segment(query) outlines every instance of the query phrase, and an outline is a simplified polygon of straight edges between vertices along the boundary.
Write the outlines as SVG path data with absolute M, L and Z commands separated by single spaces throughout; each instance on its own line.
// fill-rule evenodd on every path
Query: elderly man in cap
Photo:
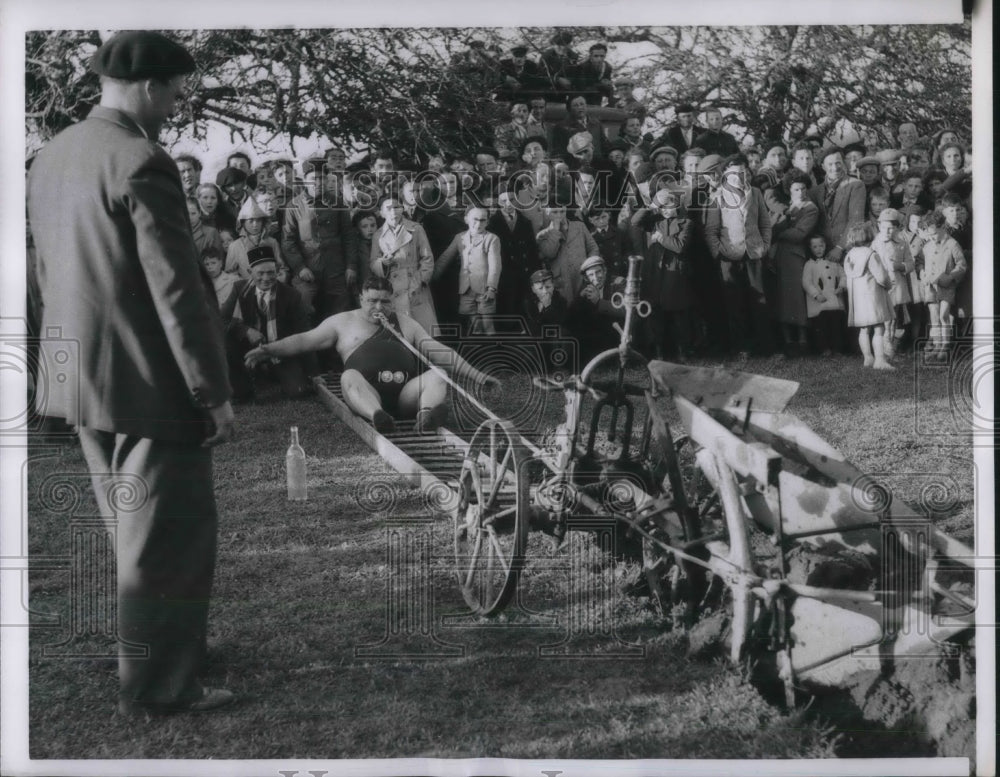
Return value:
M 185 76 L 196 71 L 195 61 L 182 46 L 156 32 L 125 32 L 107 39 L 91 58 L 90 68 L 101 79 L 101 99 L 84 120 L 61 132 L 37 154 L 28 183 L 28 214 L 37 249 L 37 276 L 44 308 L 41 330 L 61 339 L 40 344 L 44 353 L 69 339 L 79 352 L 55 374 L 42 375 L 41 411 L 76 426 L 101 514 L 116 527 L 119 709 L 123 714 L 206 711 L 233 701 L 229 691 L 204 687 L 197 676 L 205 657 L 208 613 L 216 556 L 217 512 L 213 488 L 211 448 L 231 438 L 234 424 L 220 318 L 212 285 L 195 252 L 178 167 L 157 141 L 158 131 L 185 98 Z M 138 488 L 138 498 L 124 513 L 114 497 L 122 485 Z
M 901 162 L 903 155 L 901 151 L 893 149 L 886 149 L 878 152 L 876 156 L 879 161 L 881 169 L 881 186 L 891 195 L 897 192 L 900 187 L 899 176 L 901 168 Z
M 841 259 L 846 248 L 846 233 L 849 227 L 865 219 L 866 191 L 864 184 L 860 181 L 849 177 L 843 159 L 842 151 L 837 146 L 829 146 L 821 153 L 820 158 L 825 175 L 824 181 L 810 189 L 810 197 L 820 209 L 820 227 L 827 241 L 827 252 L 835 254 L 834 259 Z
M 230 310 L 222 310 L 229 320 L 227 331 L 227 354 L 235 398 L 243 402 L 252 399 L 255 393 L 254 381 L 244 364 L 244 356 L 250 349 L 310 329 L 308 310 L 297 290 L 277 281 L 278 263 L 273 247 L 262 245 L 248 251 L 251 277 L 249 281 L 241 280 L 235 286 Z M 314 354 L 308 354 L 302 357 L 269 360 L 258 365 L 257 378 L 267 374 L 277 379 L 285 396 L 294 399 L 312 394 L 311 376 L 319 373 Z

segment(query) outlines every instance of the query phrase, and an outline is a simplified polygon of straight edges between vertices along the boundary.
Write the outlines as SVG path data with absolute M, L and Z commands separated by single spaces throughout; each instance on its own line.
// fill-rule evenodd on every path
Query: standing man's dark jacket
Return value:
M 66 380 L 49 382 L 40 411 L 92 429 L 163 440 L 198 442 L 207 436 L 205 408 L 221 405 L 230 398 L 221 326 L 211 281 L 198 261 L 176 164 L 161 146 L 146 137 L 135 121 L 123 112 L 100 106 L 93 108 L 86 120 L 60 133 L 36 156 L 28 186 L 28 213 L 37 248 L 39 285 L 46 303 L 41 331 L 47 334 L 41 348 L 52 355 L 65 348 L 78 351 L 59 367 Z

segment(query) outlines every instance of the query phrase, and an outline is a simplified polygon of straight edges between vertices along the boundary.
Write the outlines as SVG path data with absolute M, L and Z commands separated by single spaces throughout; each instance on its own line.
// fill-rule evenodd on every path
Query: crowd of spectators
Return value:
M 949 127 L 922 138 L 913 123 L 900 124 L 895 142 L 886 147 L 835 144 L 820 136 L 763 140 L 747 146 L 726 130 L 727 118 L 716 105 L 677 103 L 673 125 L 654 133 L 631 78 L 614 78 L 605 44 L 592 45 L 584 58 L 573 49 L 571 34 L 559 31 L 534 59 L 528 46 L 513 46 L 507 58 L 477 42 L 451 63 L 452 74 L 478 84 L 509 109 L 509 120 L 497 125 L 492 143 L 457 154 L 424 148 L 419 159 L 403 159 L 391 148 L 376 148 L 351 165 L 346 150 L 332 144 L 323 155 L 298 162 L 283 157 L 259 162 L 235 148 L 212 181 L 193 155 L 176 156 L 194 234 L 229 322 L 230 346 L 236 354 L 268 339 L 268 293 L 258 306 L 246 302 L 262 284 L 254 272 L 254 255 L 278 260 L 277 285 L 291 292 L 281 304 L 300 329 L 356 306 L 358 290 L 369 273 L 390 279 L 397 311 L 409 314 L 429 331 L 453 329 L 459 336 L 539 334 L 556 326 L 579 341 L 584 359 L 618 340 L 612 325 L 622 314 L 609 300 L 627 274 L 629 256 L 641 256 L 641 293 L 654 309 L 636 333 L 638 347 L 650 357 L 677 359 L 781 354 L 785 358 L 859 351 L 867 364 L 890 369 L 895 355 L 923 339 L 936 359 L 944 358 L 958 322 L 971 317 L 971 148 Z M 300 391 L 302 382 L 288 381 L 289 392 Z

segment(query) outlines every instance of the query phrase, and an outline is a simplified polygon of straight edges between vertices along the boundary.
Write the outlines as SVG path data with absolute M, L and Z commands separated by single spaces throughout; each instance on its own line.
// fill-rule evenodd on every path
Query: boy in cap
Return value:
M 914 260 L 910 253 L 908 242 L 900 236 L 901 214 L 895 208 L 887 208 L 878 215 L 878 232 L 870 246 L 880 258 L 891 281 L 891 287 L 888 291 L 890 304 L 892 305 L 894 318 L 886 323 L 884 342 L 884 351 L 887 358 L 892 358 L 898 350 L 910 321 L 908 307 L 912 300 L 909 277 L 914 271 Z
M 539 93 L 543 94 L 547 84 L 547 78 L 538 64 L 527 58 L 528 48 L 523 45 L 518 45 L 511 48 L 511 57 L 507 59 L 501 59 L 499 63 L 499 70 L 502 84 L 497 93 L 498 99 L 520 102 L 524 102 Z
M 298 292 L 277 280 L 278 262 L 274 249 L 269 245 L 261 245 L 248 250 L 251 279 L 237 282 L 232 313 L 227 333 L 227 354 L 234 394 L 239 400 L 250 400 L 254 395 L 254 381 L 244 362 L 245 354 L 260 345 L 273 342 L 309 329 L 309 312 Z M 312 394 L 312 385 L 309 377 L 319 372 L 314 353 L 301 356 L 281 359 L 276 358 L 258 364 L 254 375 L 272 374 L 279 381 L 283 394 L 289 398 L 299 398 Z
M 724 157 L 738 154 L 740 150 L 739 144 L 734 136 L 722 129 L 723 119 L 721 110 L 713 106 L 705 110 L 706 129 L 695 140 L 694 145 L 705 150 L 709 154 L 718 154 Z
M 581 362 L 585 363 L 602 351 L 616 347 L 620 341 L 620 336 L 612 325 L 616 322 L 623 321 L 625 317 L 625 308 L 616 308 L 611 302 L 612 294 L 624 288 L 624 278 L 616 277 L 608 282 L 606 266 L 602 257 L 596 255 L 586 258 L 579 270 L 583 280 L 579 293 L 570 308 L 569 325 L 571 334 L 579 341 Z
M 185 192 L 175 163 L 157 141 L 161 127 L 185 99 L 184 79 L 197 69 L 193 58 L 182 46 L 157 32 L 135 31 L 116 34 L 98 47 L 89 67 L 101 80 L 101 99 L 84 120 L 60 132 L 35 157 L 27 187 L 28 217 L 36 244 L 38 282 L 43 308 L 41 332 L 55 331 L 72 340 L 78 353 L 54 375 L 38 374 L 45 413 L 76 426 L 100 513 L 116 530 L 117 636 L 119 640 L 119 712 L 159 714 L 213 710 L 234 700 L 229 691 L 204 687 L 197 677 L 206 653 L 209 608 L 215 564 L 218 518 L 213 488 L 211 448 L 232 438 L 234 423 L 221 326 L 213 290 L 195 252 L 185 209 Z M 151 497 L 134 500 L 124 520 L 112 497 L 121 482 L 141 483 Z M 55 344 L 42 340 L 43 359 L 59 356 L 46 351 Z
M 545 327 L 558 327 L 559 336 L 563 336 L 563 327 L 567 324 L 569 313 L 569 303 L 555 287 L 553 275 L 548 269 L 538 269 L 530 275 L 531 295 L 523 299 L 523 309 L 531 336 L 541 338 Z

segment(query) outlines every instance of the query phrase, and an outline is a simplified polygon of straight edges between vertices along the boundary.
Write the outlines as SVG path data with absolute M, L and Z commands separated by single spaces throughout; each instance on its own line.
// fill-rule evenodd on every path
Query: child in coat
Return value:
M 849 306 L 848 313 L 848 326 L 859 329 L 859 343 L 864 359 L 864 366 L 884 370 L 896 369 L 886 360 L 884 349 L 885 322 L 892 318 L 892 309 L 888 295 L 891 279 L 878 255 L 871 248 L 872 233 L 867 223 L 859 223 L 851 226 L 846 233 L 845 242 L 849 249 L 844 258 L 844 270 L 847 281 Z
M 914 262 L 914 269 L 908 276 L 911 299 L 911 303 L 908 309 L 910 314 L 912 343 L 915 343 L 923 337 L 927 327 L 927 311 L 919 276 L 922 269 L 922 258 L 920 250 L 923 240 L 920 236 L 919 224 L 920 218 L 928 211 L 920 205 L 910 205 L 901 209 L 903 229 L 899 235 L 907 243 Z
M 817 233 L 810 236 L 807 242 L 810 257 L 804 265 L 802 276 L 802 286 L 806 294 L 807 315 L 814 328 L 817 347 L 823 357 L 843 350 L 842 335 L 846 320 L 843 296 L 847 291 L 844 269 L 836 258 L 837 252 L 828 253 L 825 236 Z
M 922 216 L 919 225 L 924 244 L 920 247 L 924 265 L 921 281 L 929 315 L 931 348 L 927 361 L 946 362 L 953 318 L 952 309 L 954 304 L 956 288 L 966 274 L 967 268 L 964 255 L 958 243 L 947 232 L 945 215 L 935 211 Z
M 893 316 L 886 322 L 886 336 L 884 342 L 884 350 L 887 358 L 893 357 L 910 321 L 907 305 L 912 301 L 909 285 L 909 275 L 914 271 L 914 263 L 909 251 L 909 245 L 898 233 L 902 215 L 894 208 L 885 208 L 878 217 L 878 232 L 870 246 L 879 256 L 891 280 L 889 295 L 893 310 Z

